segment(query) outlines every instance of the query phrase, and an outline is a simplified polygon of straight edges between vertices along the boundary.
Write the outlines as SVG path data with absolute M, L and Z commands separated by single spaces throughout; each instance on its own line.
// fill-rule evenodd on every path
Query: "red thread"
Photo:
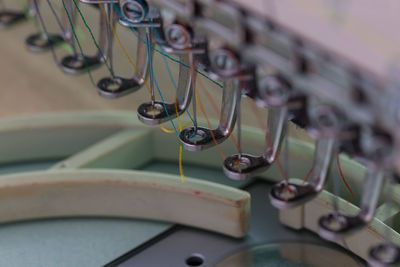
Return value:
M 313 171 L 313 166 L 308 172 L 304 180 L 303 181 L 303 185 L 306 181 L 307 183 L 307 181 L 312 173 Z
M 343 174 L 341 167 L 339 158 L 339 154 L 336 155 L 337 163 L 340 175 L 347 188 L 351 195 L 351 197 L 347 200 L 348 204 L 354 197 L 354 194 L 347 182 Z

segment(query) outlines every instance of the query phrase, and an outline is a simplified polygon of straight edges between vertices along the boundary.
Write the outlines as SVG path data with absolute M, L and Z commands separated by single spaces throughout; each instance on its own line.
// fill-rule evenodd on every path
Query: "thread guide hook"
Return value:
M 99 38 L 98 36 L 99 44 L 98 51 L 95 56 L 81 55 L 73 54 L 75 55 L 69 55 L 65 57 L 61 60 L 61 65 L 65 73 L 72 74 L 81 74 L 87 72 L 88 69 L 92 70 L 100 67 L 104 62 L 105 64 L 107 60 L 112 61 L 112 41 L 113 37 L 110 33 L 110 31 L 107 19 L 102 15 L 100 15 L 100 21 Z M 116 3 L 119 1 L 113 0 L 80 0 L 80 2 L 87 4 L 101 4 L 106 12 L 108 19 L 114 26 L 115 24 L 116 18 L 113 11 L 112 3 Z M 77 7 L 73 6 L 73 14 L 76 8 Z M 111 71 L 112 69 L 112 62 L 111 65 Z M 75 5 L 75 1 L 72 5 Z
M 100 80 L 97 85 L 98 93 L 105 98 L 119 98 L 138 91 L 143 85 L 147 76 L 149 75 L 149 62 L 152 58 L 153 50 L 148 54 L 146 41 L 153 45 L 155 45 L 150 36 L 152 27 L 160 27 L 160 18 L 158 13 L 151 12 L 152 16 L 148 15 L 147 7 L 145 7 L 137 1 L 128 0 L 120 2 L 121 10 L 123 17 L 119 19 L 121 25 L 135 30 L 139 39 L 137 44 L 135 66 L 137 70 L 132 78 L 125 78 L 118 76 L 110 77 L 106 77 Z
M 23 21 L 27 19 L 27 18 L 24 12 L 20 11 L 16 11 L 12 10 L 11 10 L 4 9 L 0 10 L 0 28 L 2 29 L 6 29 Z
M 157 32 L 154 34 L 160 39 L 160 36 L 166 39 L 161 39 L 159 43 L 162 48 L 166 53 L 178 55 L 181 64 L 179 66 L 179 75 L 177 87 L 177 95 L 175 99 L 176 103 L 163 103 L 159 101 L 152 101 L 141 104 L 138 109 L 138 118 L 144 123 L 150 125 L 157 125 L 176 117 L 186 111 L 191 101 L 196 80 L 196 71 L 191 69 L 196 67 L 200 56 L 206 53 L 205 47 L 207 46 L 206 40 L 197 36 L 192 36 L 189 26 L 181 24 L 177 22 L 168 26 L 163 33 Z M 164 105 L 164 110 L 156 113 L 151 111 L 155 105 Z
M 311 107 L 310 111 L 313 127 L 309 129 L 310 133 L 317 137 L 316 145 L 314 155 L 313 170 L 310 177 L 309 183 L 304 185 L 289 183 L 285 182 L 274 185 L 271 189 L 269 196 L 272 204 L 279 209 L 293 208 L 309 201 L 318 195 L 321 191 L 326 180 L 331 163 L 332 157 L 335 153 L 338 138 L 343 132 L 343 123 L 336 111 L 329 106 L 325 105 L 318 105 L 315 107 Z M 293 190 L 291 197 L 283 197 L 288 188 Z
M 319 227 L 319 234 L 324 238 L 330 240 L 337 240 L 343 238 L 343 236 L 350 234 L 366 226 L 374 217 L 376 208 L 386 172 L 386 167 L 391 163 L 391 141 L 384 136 L 376 133 L 370 129 L 365 129 L 361 138 L 361 148 L 365 158 L 366 158 L 366 176 L 364 180 L 363 191 L 361 201 L 360 210 L 358 214 L 354 216 L 347 215 L 340 212 L 331 213 L 320 218 L 318 223 Z
M 184 129 L 179 135 L 179 139 L 184 149 L 191 151 L 200 151 L 212 147 L 225 141 L 230 135 L 236 123 L 237 105 L 238 104 L 237 97 L 240 97 L 242 90 L 246 89 L 254 84 L 254 66 L 241 63 L 240 60 L 232 50 L 226 48 L 222 48 L 215 51 L 212 58 L 212 70 L 209 74 L 223 81 L 223 90 L 219 126 L 215 129 L 211 129 L 195 126 Z
M 98 93 L 105 98 L 119 98 L 138 91 L 143 85 L 147 76 L 149 75 L 149 70 L 150 60 L 152 60 L 153 50 L 148 51 L 146 42 L 153 46 L 152 30 L 162 26 L 161 19 L 159 12 L 151 6 L 149 7 L 144 1 L 128 0 L 120 0 L 120 10 L 123 17 L 119 18 L 119 23 L 123 26 L 134 29 L 138 36 L 135 65 L 136 68 L 135 73 L 132 78 L 124 78 L 119 76 L 107 77 L 100 80 L 97 85 Z
M 57 46 L 63 43 L 64 39 L 62 34 L 49 34 L 47 35 L 38 31 L 38 32 L 35 33 L 30 35 L 26 38 L 25 43 L 28 49 L 32 52 L 38 53 L 43 52 L 45 52 L 49 50 L 53 47 Z M 28 11 L 31 17 L 36 21 L 37 21 L 38 14 L 39 10 L 36 10 L 36 5 L 38 5 L 34 3 L 38 0 L 29 0 L 29 11 Z
M 267 131 L 266 135 L 267 145 L 262 156 L 256 156 L 242 153 L 229 156 L 224 162 L 223 168 L 226 175 L 233 180 L 244 180 L 268 169 L 275 160 L 279 150 L 285 130 L 287 122 L 289 109 L 289 88 L 276 76 L 271 76 L 266 78 L 267 84 L 260 85 L 266 87 L 264 95 L 256 95 L 254 96 L 258 103 L 263 107 L 269 107 L 267 126 Z
M 398 266 L 400 262 L 400 247 L 394 244 L 389 242 L 385 242 L 377 245 L 370 249 L 368 257 L 368 262 L 371 267 L 383 267 Z

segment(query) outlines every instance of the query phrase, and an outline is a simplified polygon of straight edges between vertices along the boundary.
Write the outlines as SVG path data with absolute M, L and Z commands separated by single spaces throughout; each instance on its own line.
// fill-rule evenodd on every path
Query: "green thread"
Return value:
M 65 5 L 65 4 L 64 0 L 62 0 L 63 7 L 67 15 L 67 17 L 71 27 L 71 29 L 75 38 L 79 49 L 82 57 L 88 74 L 91 82 L 94 87 L 97 87 L 96 83 L 95 83 L 91 72 L 85 56 L 84 56 L 82 47 L 75 31 L 75 28 L 73 24 L 72 20 L 68 11 Z
M 73 1 L 76 8 L 81 17 L 83 22 L 84 22 L 85 26 L 89 32 L 93 41 L 99 52 L 107 68 L 112 76 L 114 75 L 112 68 L 109 66 L 108 62 L 104 56 L 104 55 L 97 42 L 91 29 L 87 23 L 82 13 L 75 0 L 71 0 Z

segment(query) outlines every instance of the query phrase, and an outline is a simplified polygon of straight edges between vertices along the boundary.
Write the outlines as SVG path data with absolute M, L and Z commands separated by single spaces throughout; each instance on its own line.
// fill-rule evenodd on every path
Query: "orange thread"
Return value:
M 314 168 L 312 167 L 308 172 L 306 176 L 303 181 L 303 185 L 306 181 L 307 183 L 307 181 L 312 173 Z
M 218 143 L 212 130 L 210 132 L 210 133 L 213 140 L 220 154 L 224 161 L 226 158 L 221 149 L 219 144 Z M 204 110 L 202 105 L 199 99 L 197 99 L 197 104 L 198 102 L 199 107 L 203 114 L 207 122 L 209 128 L 212 129 L 210 128 L 212 127 L 207 115 Z
M 208 91 L 202 83 L 200 79 L 199 82 L 199 84 L 203 92 L 204 93 L 211 104 L 213 108 L 218 115 L 220 120 L 225 124 L 225 128 L 227 125 L 227 123 L 223 117 L 220 111 L 217 107 L 211 96 Z M 235 137 L 231 134 L 231 130 L 229 129 L 228 128 L 229 135 L 231 139 L 238 151 L 239 153 L 241 150 L 241 149 Z
M 337 163 L 340 175 L 344 183 L 351 195 L 351 197 L 347 200 L 348 204 L 354 197 L 354 194 L 346 180 L 343 174 L 341 167 L 339 158 L 339 154 L 336 155 Z

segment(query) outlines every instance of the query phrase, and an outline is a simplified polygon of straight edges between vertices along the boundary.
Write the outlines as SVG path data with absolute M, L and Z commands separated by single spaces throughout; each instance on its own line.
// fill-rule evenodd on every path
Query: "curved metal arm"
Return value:
M 366 177 L 364 183 L 360 211 L 356 216 L 351 216 L 337 212 L 322 216 L 319 220 L 319 233 L 321 237 L 330 240 L 341 240 L 344 235 L 352 233 L 366 226 L 374 217 L 375 212 L 384 177 L 384 172 L 382 169 L 375 166 L 371 166 L 367 168 Z
M 122 15 L 119 19 L 119 23 L 123 26 L 133 29 L 137 32 L 138 38 L 136 57 L 136 71 L 133 77 L 128 79 L 119 76 L 107 77 L 100 80 L 97 85 L 98 91 L 100 95 L 106 98 L 119 98 L 135 92 L 139 90 L 145 82 L 146 77 L 149 75 L 149 68 L 153 53 L 153 49 L 147 49 L 147 44 L 154 46 L 152 35 L 153 31 L 160 29 L 162 27 L 162 23 L 159 11 L 152 7 L 151 6 L 148 13 L 147 10 L 147 6 L 144 1 L 126 0 L 124 1 L 116 1 L 120 3 L 120 10 L 118 13 Z
M 14 25 L 27 19 L 27 18 L 24 12 L 23 11 L 19 11 L 3 9 L 4 10 L 0 10 L 0 29 L 5 29 Z
M 372 267 L 399 266 L 400 264 L 400 247 L 394 243 L 390 243 L 386 241 L 385 243 L 382 243 L 375 246 L 369 251 L 368 264 Z
M 64 71 L 69 74 L 80 74 L 86 72 L 87 68 L 92 69 L 98 68 L 103 64 L 105 60 L 111 60 L 112 54 L 112 44 L 113 36 L 110 32 L 110 26 L 109 26 L 106 18 L 101 14 L 100 17 L 100 27 L 98 41 L 100 50 L 95 56 L 79 55 L 70 55 L 63 58 L 61 62 Z M 113 8 L 111 3 L 116 2 L 111 0 L 106 1 L 98 0 L 81 0 L 81 2 L 92 4 L 102 4 L 106 12 L 109 21 L 115 26 L 116 18 L 114 15 Z
M 232 78 L 224 81 L 222 100 L 220 121 L 217 129 L 210 129 L 202 127 L 190 127 L 183 130 L 179 136 L 180 141 L 185 149 L 191 151 L 200 151 L 215 146 L 215 144 L 221 143 L 228 138 L 234 127 L 236 120 L 238 91 L 241 90 L 239 78 Z
M 29 35 L 25 41 L 27 47 L 30 51 L 35 52 L 44 52 L 49 50 L 53 47 L 59 45 L 65 41 L 63 37 L 63 32 L 56 34 L 48 34 L 46 37 L 46 33 L 41 32 L 36 32 L 36 33 Z M 39 12 L 37 4 L 38 0 L 29 0 L 29 13 L 32 18 L 37 21 L 38 20 Z
M 282 138 L 284 135 L 284 131 L 288 110 L 287 106 L 280 107 L 270 107 L 268 114 L 268 121 L 267 123 L 268 131 L 266 135 L 267 146 L 262 156 L 255 156 L 247 154 L 237 154 L 227 157 L 223 166 L 224 173 L 230 178 L 234 180 L 244 180 L 254 176 L 259 173 L 264 171 L 270 167 L 275 160 L 279 150 Z
M 336 139 L 331 137 L 324 137 L 317 140 L 314 158 L 314 166 L 311 178 L 309 183 L 305 185 L 302 185 L 290 183 L 282 183 L 274 185 L 271 189 L 269 197 L 272 205 L 280 209 L 292 208 L 301 205 L 315 197 L 322 190 L 331 162 L 335 146 Z
M 185 112 L 189 105 L 192 98 L 192 94 L 196 81 L 196 72 L 190 67 L 192 66 L 197 67 L 198 59 L 206 53 L 207 44 L 205 38 L 196 38 L 192 39 L 188 29 L 184 26 L 179 24 L 173 24 L 166 28 L 166 34 L 161 33 L 158 27 L 158 31 L 155 31 L 156 38 L 159 39 L 159 44 L 165 52 L 178 55 L 180 60 L 183 64 L 179 64 L 179 76 L 177 88 L 177 95 L 175 103 L 163 103 L 159 101 L 146 102 L 138 107 L 138 117 L 144 124 L 153 125 L 160 124 Z
M 153 125 L 160 124 L 164 122 L 169 120 L 169 118 L 175 118 L 178 114 L 180 115 L 185 112 L 190 103 L 192 97 L 193 87 L 196 79 L 196 75 L 195 71 L 192 76 L 192 70 L 188 67 L 191 61 L 193 62 L 193 54 L 181 54 L 179 57 L 180 61 L 187 66 L 183 66 L 181 63 L 179 66 L 179 78 L 177 87 L 178 91 L 175 103 L 163 103 L 159 101 L 149 102 L 144 103 L 139 106 L 138 111 L 138 118 L 144 123 L 149 125 Z M 158 109 L 158 112 L 154 113 L 154 109 Z
M 135 66 L 137 67 L 138 72 L 135 72 L 133 78 L 127 79 L 119 76 L 111 77 L 107 77 L 100 80 L 97 85 L 98 93 L 103 97 L 112 99 L 122 97 L 129 94 L 133 93 L 137 91 L 141 88 L 145 81 L 146 80 L 142 79 L 147 77 L 149 73 L 149 61 L 152 56 L 153 50 L 151 50 L 151 55 L 147 54 L 146 44 L 141 40 L 146 40 L 151 42 L 149 36 L 150 35 L 149 28 L 135 28 L 139 38 L 137 45 L 136 58 Z M 116 86 L 116 88 L 112 89 L 111 86 Z

